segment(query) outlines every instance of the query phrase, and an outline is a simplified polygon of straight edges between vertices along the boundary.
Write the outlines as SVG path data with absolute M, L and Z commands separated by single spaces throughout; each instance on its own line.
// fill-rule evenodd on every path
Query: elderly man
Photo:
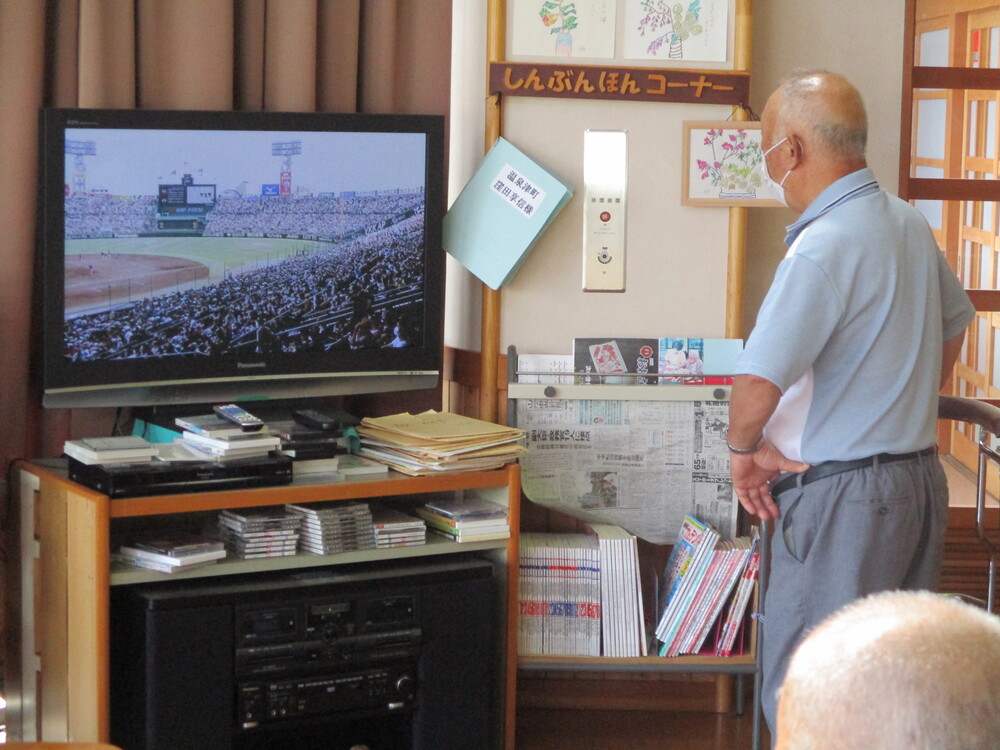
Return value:
M 951 599 L 926 592 L 883 592 L 852 603 L 825 621 L 804 640 L 791 659 L 779 696 L 776 750 L 856 750 L 862 747 L 883 750 L 994 750 L 1000 746 L 1000 619 L 981 610 Z
M 734 490 L 746 511 L 775 523 L 770 582 L 764 605 L 763 644 L 764 714 L 773 730 L 776 687 L 781 684 L 789 655 L 807 631 L 844 604 L 872 592 L 890 589 L 931 589 L 938 581 L 946 520 L 947 485 L 935 451 L 937 394 L 952 368 L 975 310 L 936 244 L 925 220 L 912 206 L 881 191 L 865 160 L 867 121 L 860 94 L 845 78 L 824 71 L 795 74 L 771 95 L 762 114 L 763 172 L 781 199 L 800 216 L 787 230 L 788 253 L 780 265 L 737 366 L 730 406 L 729 449 Z

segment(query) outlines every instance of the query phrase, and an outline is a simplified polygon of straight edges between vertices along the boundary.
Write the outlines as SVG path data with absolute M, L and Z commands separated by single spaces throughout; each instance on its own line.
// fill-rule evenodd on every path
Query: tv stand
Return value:
M 418 558 L 447 560 L 449 555 L 479 556 L 492 561 L 497 594 L 495 632 L 499 632 L 491 656 L 494 702 L 491 719 L 493 748 L 514 748 L 514 696 L 516 673 L 517 591 L 520 472 L 516 463 L 497 470 L 413 478 L 392 471 L 377 479 L 358 477 L 326 484 L 292 484 L 287 486 L 115 499 L 69 481 L 63 460 L 18 461 L 13 467 L 12 532 L 8 592 L 7 718 L 9 738 L 15 741 L 110 741 L 110 641 L 118 636 L 109 613 L 111 588 L 217 577 L 297 569 L 365 565 L 393 561 L 403 565 Z M 141 524 L 162 528 L 192 516 L 225 509 L 337 500 L 374 501 L 388 497 L 418 504 L 424 495 L 473 491 L 509 507 L 510 539 L 459 545 L 433 535 L 424 546 L 355 551 L 332 556 L 306 555 L 258 560 L 227 559 L 220 564 L 169 575 L 109 563 L 110 533 Z

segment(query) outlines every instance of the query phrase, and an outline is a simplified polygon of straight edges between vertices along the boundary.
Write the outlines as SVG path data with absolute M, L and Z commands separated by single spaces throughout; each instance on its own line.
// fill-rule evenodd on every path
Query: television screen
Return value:
M 42 111 L 41 276 L 44 404 L 53 407 L 145 405 L 365 393 L 436 386 L 440 367 L 444 260 L 440 227 L 444 210 L 442 117 L 397 115 L 50 109 Z

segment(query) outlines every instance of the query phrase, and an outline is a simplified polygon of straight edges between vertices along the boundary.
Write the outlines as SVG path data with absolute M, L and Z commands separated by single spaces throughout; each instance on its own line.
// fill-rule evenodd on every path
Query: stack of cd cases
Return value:
M 376 548 L 386 548 L 404 546 L 421 545 L 426 543 L 426 523 L 422 520 L 396 509 L 381 506 L 377 506 L 372 509 L 372 515 L 375 543 Z
M 349 501 L 329 501 L 302 505 L 292 504 L 284 506 L 288 511 L 301 519 L 299 542 L 300 551 L 315 554 L 328 555 L 357 550 L 374 548 L 374 538 L 371 512 L 368 504 Z
M 289 556 L 296 554 L 300 536 L 301 519 L 297 514 L 289 513 L 282 507 L 265 507 L 267 508 L 226 510 L 219 511 L 218 522 L 220 539 L 224 542 L 229 553 L 241 559 L 250 559 Z

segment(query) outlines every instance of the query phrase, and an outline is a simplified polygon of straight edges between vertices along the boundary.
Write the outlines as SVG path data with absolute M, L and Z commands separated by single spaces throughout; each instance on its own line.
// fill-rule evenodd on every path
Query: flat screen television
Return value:
M 40 276 L 43 402 L 46 407 L 130 406 L 331 396 L 436 387 L 441 367 L 444 258 L 440 235 L 444 209 L 443 120 L 440 116 L 304 113 L 50 109 L 41 111 Z

